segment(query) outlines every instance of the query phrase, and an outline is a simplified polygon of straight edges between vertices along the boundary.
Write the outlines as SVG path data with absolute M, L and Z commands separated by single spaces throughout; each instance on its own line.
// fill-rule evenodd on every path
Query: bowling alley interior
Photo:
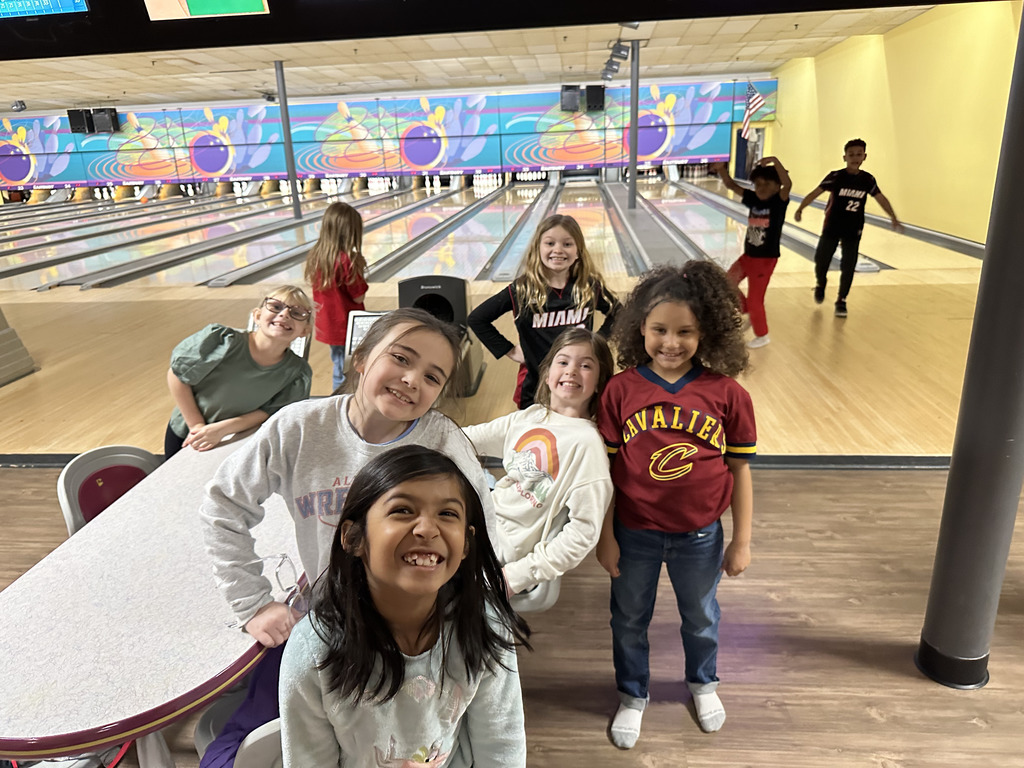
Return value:
M 620 748 L 611 727 L 620 703 L 612 628 L 612 580 L 594 551 L 543 589 L 547 602 L 511 599 L 532 634 L 517 654 L 528 767 L 1024 767 L 1024 544 L 1013 538 L 1024 470 L 1016 444 L 1024 339 L 1019 333 L 1019 181 L 1024 173 L 1024 1 L 911 4 L 836 2 L 653 2 L 640 7 L 537 3 L 503 9 L 384 1 L 342 9 L 314 0 L 0 0 L 0 766 L 195 768 L 235 707 L 266 650 L 232 623 L 201 536 L 200 505 L 222 462 L 261 439 L 244 428 L 164 456 L 177 401 L 172 353 L 211 323 L 257 334 L 269 301 L 291 335 L 274 350 L 310 373 L 307 390 L 282 412 L 355 391 L 365 369 L 354 350 L 379 318 L 398 308 L 419 308 L 456 327 L 460 372 L 439 410 L 460 428 L 514 414 L 527 370 L 514 310 L 492 322 L 516 350 L 497 359 L 469 315 L 522 280 L 549 216 L 571 216 L 581 234 L 574 251 L 617 304 L 652 270 L 708 261 L 733 275 L 752 242 L 759 174 L 769 167 L 788 198 L 761 317 L 744 320 L 745 368 L 733 378 L 750 396 L 757 433 L 748 450 L 753 519 L 723 513 L 724 544 L 741 524 L 750 528 L 750 566 L 718 581 L 717 679 L 725 722 L 706 730 L 687 679 L 674 584 L 662 572 L 649 625 L 649 699 L 635 746 Z M 315 317 L 280 291 L 286 285 L 314 295 L 306 265 L 338 202 L 360 220 L 364 292 L 337 344 L 313 332 Z M 853 139 L 870 177 L 851 254 L 819 255 L 832 225 Z M 289 589 L 264 555 L 296 558 L 289 499 L 277 494 L 253 535 L 268 582 Z M 397 753 L 353 757 L 357 766 L 495 765 L 487 754 Z M 257 768 L 287 765 L 277 724 L 222 765 Z M 510 457 L 480 455 L 497 494 Z M 334 354 L 344 353 L 346 381 L 338 391 Z M 609 315 L 598 309 L 588 320 L 597 332 Z

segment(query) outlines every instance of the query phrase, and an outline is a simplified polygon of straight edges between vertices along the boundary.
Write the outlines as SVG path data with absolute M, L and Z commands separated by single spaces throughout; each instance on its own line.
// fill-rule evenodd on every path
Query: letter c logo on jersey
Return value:
M 668 481 L 676 479 L 685 475 L 692 469 L 694 463 L 685 461 L 696 453 L 698 448 L 688 443 L 679 443 L 659 449 L 652 455 L 649 469 L 651 477 L 660 481 Z

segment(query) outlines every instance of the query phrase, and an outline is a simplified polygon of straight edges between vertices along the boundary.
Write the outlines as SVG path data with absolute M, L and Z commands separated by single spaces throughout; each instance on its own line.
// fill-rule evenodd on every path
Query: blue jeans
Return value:
M 344 369 L 344 359 L 345 345 L 330 345 L 330 355 L 333 365 L 333 389 L 336 390 L 342 385 L 345 380 Z
M 723 558 L 723 531 L 720 520 L 700 530 L 684 533 L 667 533 L 650 530 L 631 530 L 615 520 L 614 531 L 620 550 L 619 566 L 620 576 L 611 581 L 611 622 L 616 682 L 623 704 L 642 710 L 648 701 L 650 679 L 648 630 L 653 614 L 662 562 L 666 564 L 682 621 L 680 630 L 685 657 L 685 679 L 692 688 L 718 682 L 716 672 L 720 611 L 716 596 Z

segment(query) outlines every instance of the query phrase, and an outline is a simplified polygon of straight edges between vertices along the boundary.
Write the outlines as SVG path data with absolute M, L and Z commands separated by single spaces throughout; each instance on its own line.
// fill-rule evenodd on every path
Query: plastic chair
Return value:
M 511 605 L 517 613 L 524 613 L 531 612 L 536 613 L 548 610 L 556 603 L 560 593 L 560 586 L 561 576 L 552 580 L 539 583 L 530 590 L 514 595 L 510 600 Z M 542 537 L 545 542 L 550 542 L 559 534 L 568 521 L 568 510 L 561 510 L 549 523 L 548 527 Z
M 193 738 L 197 754 L 202 758 L 209 746 L 220 733 L 236 709 L 240 706 L 246 695 L 246 689 L 244 686 L 239 689 L 227 692 L 216 700 L 202 712 L 195 726 Z
M 69 535 L 73 535 L 160 465 L 161 459 L 149 452 L 133 446 L 115 445 L 89 450 L 77 456 L 66 465 L 59 476 L 57 484 L 58 499 L 64 516 Z M 118 747 L 111 748 L 102 753 L 34 764 L 38 766 L 61 766 L 65 768 L 88 768 L 117 765 L 133 742 L 129 741 Z M 148 748 L 162 753 L 168 750 L 160 734 L 151 734 L 143 737 Z
M 280 729 L 281 729 L 280 719 L 276 719 L 262 725 L 250 733 L 242 743 L 234 761 L 234 768 L 283 768 L 283 759 Z
M 93 449 L 80 454 L 65 466 L 58 479 L 58 499 L 64 515 L 69 535 L 74 534 L 160 465 L 161 459 L 149 452 L 133 446 L 115 445 Z
M 556 603 L 560 593 L 560 585 L 561 577 L 557 577 L 553 580 L 540 583 L 530 590 L 512 596 L 510 601 L 513 608 L 517 613 L 540 612 L 548 610 Z
M 280 731 L 280 719 L 275 719 L 260 726 L 247 735 L 240 745 L 233 764 L 235 768 L 283 768 L 283 758 Z M 197 753 L 202 758 L 208 748 L 246 696 L 245 688 L 225 694 L 209 706 L 200 717 L 195 727 L 194 740 Z

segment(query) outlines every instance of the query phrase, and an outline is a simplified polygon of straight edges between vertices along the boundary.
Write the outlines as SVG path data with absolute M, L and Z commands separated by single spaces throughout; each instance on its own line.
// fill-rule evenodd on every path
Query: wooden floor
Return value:
M 922 626 L 945 480 L 942 471 L 817 471 L 755 470 L 754 562 L 741 578 L 723 580 L 719 593 L 723 614 L 719 663 L 720 693 L 729 715 L 723 730 L 710 736 L 699 731 L 683 684 L 681 646 L 670 587 L 664 578 L 652 627 L 652 699 L 637 748 L 619 752 L 606 738 L 607 723 L 616 706 L 608 624 L 608 579 L 592 557 L 564 578 L 561 598 L 549 613 L 532 616 L 535 652 L 520 654 L 531 768 L 736 768 L 744 765 L 771 768 L 963 768 L 1022 768 L 1024 728 L 1024 541 L 1012 545 L 991 651 L 991 683 L 977 691 L 955 691 L 930 682 L 916 671 L 912 659 Z M 58 470 L 0 468 L 0 590 L 64 539 L 64 525 L 52 491 Z M 179 768 L 198 766 L 191 742 L 194 718 L 173 725 L 166 731 Z
M 878 273 L 857 275 L 846 320 L 833 317 L 831 301 L 817 307 L 810 298 L 814 280 L 809 262 L 796 256 L 782 260 L 766 297 L 772 344 L 751 352 L 752 367 L 740 380 L 752 392 L 758 424 L 760 454 L 948 455 L 951 450 L 981 262 L 962 256 L 958 266 L 932 270 L 920 263 Z M 0 307 L 36 362 L 37 372 L 0 388 L 0 454 L 75 453 L 104 444 L 128 443 L 158 452 L 173 404 L 164 381 L 170 353 L 176 342 L 210 322 L 242 325 L 261 292 L 257 285 L 214 290 L 200 287 L 134 288 L 127 286 L 107 289 L 58 288 L 44 293 L 0 291 Z M 487 368 L 479 394 L 460 403 L 453 415 L 462 423 L 477 423 L 509 412 L 515 364 L 507 359 L 495 361 L 484 351 Z M 310 360 L 314 370 L 313 395 L 330 391 L 330 362 L 326 345 L 314 343 Z M 366 305 L 381 310 L 398 305 L 395 285 L 373 285 Z M 474 303 L 500 288 L 493 283 L 472 285 Z M 909 248 L 907 238 L 889 239 L 888 249 Z M 632 282 L 620 279 L 612 288 L 625 295 Z M 511 336 L 510 318 L 504 319 L 505 331 Z

